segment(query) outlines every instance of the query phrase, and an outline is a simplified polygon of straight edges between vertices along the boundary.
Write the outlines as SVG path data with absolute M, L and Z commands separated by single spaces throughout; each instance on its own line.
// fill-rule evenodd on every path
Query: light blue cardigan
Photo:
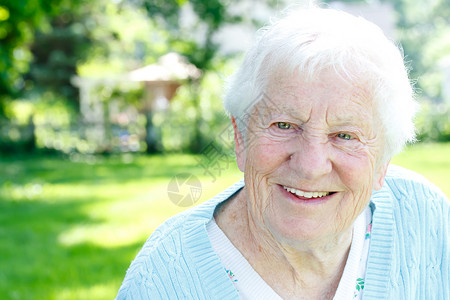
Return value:
M 369 253 L 363 299 L 427 300 L 432 299 L 450 299 L 449 256 L 449 203 L 444 194 L 418 174 L 398 167 L 390 167 L 383 188 L 372 195 L 371 204 L 374 212 L 371 242 Z M 155 231 L 147 241 L 129 268 L 116 299 L 240 299 L 218 257 L 212 249 L 205 226 L 211 219 L 217 205 L 226 200 L 244 185 L 242 180 L 210 200 L 169 219 Z

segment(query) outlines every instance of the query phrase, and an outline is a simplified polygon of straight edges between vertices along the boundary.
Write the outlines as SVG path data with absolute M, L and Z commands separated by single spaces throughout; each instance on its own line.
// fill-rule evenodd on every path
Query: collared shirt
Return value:
M 213 218 L 207 225 L 207 230 L 213 249 L 218 255 L 229 277 L 238 292 L 241 299 L 246 300 L 255 299 L 280 300 L 282 299 L 261 277 L 252 267 L 240 252 L 231 242 L 224 233 L 218 226 Z M 354 225 L 352 239 L 350 250 L 345 267 L 334 298 L 335 300 L 348 299 L 362 299 L 368 254 L 370 242 L 370 235 L 372 220 L 372 212 L 369 206 L 356 218 Z

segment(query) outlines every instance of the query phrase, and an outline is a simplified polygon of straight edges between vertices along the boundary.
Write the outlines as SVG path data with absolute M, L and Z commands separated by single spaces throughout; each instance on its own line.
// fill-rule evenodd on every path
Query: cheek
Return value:
M 341 232 L 349 228 L 368 204 L 372 193 L 372 182 L 373 178 L 372 173 L 372 169 L 368 160 L 354 157 L 348 158 L 342 158 L 342 164 L 335 166 L 335 170 L 339 175 L 339 179 L 345 187 L 347 191 L 344 195 L 336 210 L 335 218 L 333 222 L 337 232 Z
M 261 222 L 264 223 L 263 216 L 273 214 L 269 212 L 272 208 L 272 191 L 270 187 L 270 182 L 271 174 L 275 173 L 283 164 L 286 161 L 287 153 L 281 145 L 268 139 L 261 138 L 251 143 L 249 143 L 246 152 L 246 160 L 244 173 L 249 202 L 249 208 L 253 216 Z
M 369 178 L 372 173 L 373 169 L 371 165 L 367 160 L 363 159 L 353 158 L 355 157 L 349 158 L 347 156 L 347 159 L 343 159 L 336 167 L 342 181 L 347 187 L 354 189 L 359 187 L 363 187 L 369 183 Z
M 270 174 L 283 164 L 289 157 L 289 153 L 285 150 L 289 148 L 282 143 L 276 142 L 266 138 L 262 138 L 250 144 L 247 150 L 247 161 L 246 165 L 251 167 L 257 172 L 266 175 Z
M 341 157 L 340 162 L 335 167 L 341 181 L 346 187 L 349 193 L 346 201 L 342 203 L 345 207 L 349 215 L 356 217 L 368 203 L 369 200 L 372 193 L 373 185 L 373 179 L 374 165 L 373 160 L 368 153 L 354 153 L 354 154 Z
M 352 186 L 363 186 L 368 183 L 370 177 L 371 179 L 374 171 L 376 159 L 372 147 L 364 146 L 359 149 L 352 151 L 337 151 L 336 155 L 333 159 L 337 170 L 342 177 L 343 181 L 348 182 Z

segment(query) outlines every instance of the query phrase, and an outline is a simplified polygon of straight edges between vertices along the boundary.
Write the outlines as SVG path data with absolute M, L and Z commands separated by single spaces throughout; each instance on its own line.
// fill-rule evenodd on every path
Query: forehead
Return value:
M 369 83 L 362 80 L 356 80 L 352 81 L 344 79 L 332 70 L 324 70 L 316 76 L 310 79 L 305 79 L 295 74 L 290 76 L 278 73 L 270 78 L 266 87 L 266 96 L 259 108 L 271 110 L 271 114 L 282 113 L 286 113 L 305 121 L 309 119 L 312 113 L 326 113 L 326 117 L 328 122 L 353 123 L 367 123 L 367 121 L 374 119 L 375 111 L 375 105 Z

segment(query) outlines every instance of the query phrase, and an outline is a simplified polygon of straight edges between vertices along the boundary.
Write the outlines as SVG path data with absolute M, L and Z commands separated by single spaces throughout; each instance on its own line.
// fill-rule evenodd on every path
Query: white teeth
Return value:
M 307 198 L 318 198 L 329 195 L 331 193 L 327 192 L 306 192 L 292 188 L 291 188 L 284 186 L 282 187 L 287 190 L 289 192 L 297 195 L 298 196 L 304 197 Z

